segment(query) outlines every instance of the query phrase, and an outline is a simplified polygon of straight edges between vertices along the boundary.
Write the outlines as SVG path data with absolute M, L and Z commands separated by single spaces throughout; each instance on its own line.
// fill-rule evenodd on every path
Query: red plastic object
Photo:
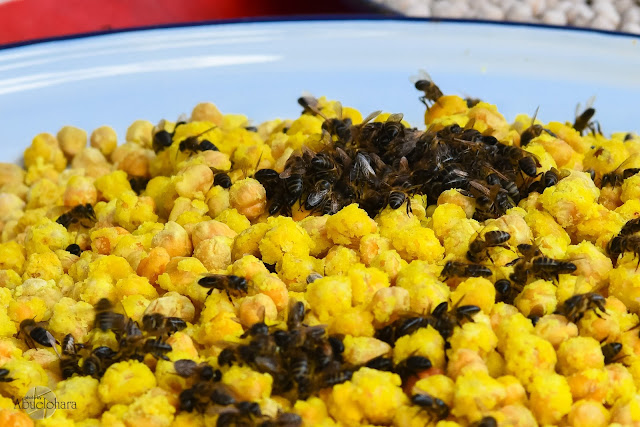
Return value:
M 367 11 L 359 8 L 355 1 L 327 0 L 306 1 L 284 0 L 275 1 L 265 0 L 0 0 L 0 44 L 19 42 L 35 39 L 106 30 L 202 21 L 209 20 L 264 16 L 278 16 L 304 14 L 357 13 Z

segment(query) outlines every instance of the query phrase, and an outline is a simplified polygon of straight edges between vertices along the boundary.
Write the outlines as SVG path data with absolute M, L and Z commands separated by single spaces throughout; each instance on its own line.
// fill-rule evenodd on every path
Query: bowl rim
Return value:
M 306 22 L 310 23 L 323 22 L 351 22 L 374 21 L 403 22 L 420 22 L 432 24 L 443 23 L 451 23 L 474 24 L 492 26 L 521 27 L 558 30 L 606 35 L 625 38 L 640 39 L 640 35 L 616 30 L 606 30 L 584 27 L 568 26 L 559 26 L 541 23 L 530 22 L 502 21 L 479 19 L 471 19 L 428 17 L 414 17 L 397 14 L 319 14 L 315 15 L 293 15 L 249 17 L 162 24 L 101 30 L 65 35 L 39 38 L 4 44 L 0 44 L 0 51 L 32 45 L 69 40 L 84 39 L 106 35 L 163 29 L 184 28 L 207 26 L 221 26 L 245 24 Z

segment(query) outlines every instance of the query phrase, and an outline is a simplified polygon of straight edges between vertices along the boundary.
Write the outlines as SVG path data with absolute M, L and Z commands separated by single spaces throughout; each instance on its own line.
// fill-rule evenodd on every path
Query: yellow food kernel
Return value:
M 89 418 L 96 417 L 102 413 L 104 405 L 100 400 L 95 398 L 98 394 L 98 389 L 99 381 L 91 377 L 76 376 L 59 382 L 56 386 L 55 391 L 56 399 L 61 402 L 75 402 L 75 408 L 62 411 L 67 418 L 79 421 Z
M 128 128 L 126 134 L 126 142 L 132 142 L 144 147 L 151 148 L 152 140 L 153 124 L 146 120 L 135 120 Z
M 334 426 L 335 423 L 328 415 L 326 406 L 323 400 L 317 397 L 311 397 L 306 400 L 297 400 L 293 408 L 294 412 L 298 414 L 303 418 L 305 425 L 322 426 Z
M 568 421 L 571 426 L 580 427 L 601 426 L 603 427 L 609 425 L 609 413 L 605 407 L 601 403 L 588 400 L 579 400 L 572 405 L 571 410 L 568 415 Z
M 90 146 L 99 150 L 105 156 L 109 156 L 117 146 L 117 135 L 114 129 L 109 126 L 102 126 L 95 129 L 92 133 L 90 137 Z
M 551 343 L 556 350 L 557 350 L 562 343 L 571 338 L 578 336 L 578 327 L 573 323 L 568 321 L 565 316 L 552 314 L 541 317 L 538 321 L 535 327 L 535 334 L 540 337 Z
M 305 299 L 310 303 L 313 311 L 317 314 L 320 321 L 326 321 L 344 312 L 350 308 L 353 297 L 352 294 L 351 281 L 347 277 L 327 276 L 316 280 L 312 283 L 308 285 L 305 295 Z
M 272 377 L 267 373 L 262 374 L 254 371 L 249 367 L 233 366 L 223 374 L 221 382 L 226 385 L 237 395 L 238 399 L 243 400 L 254 401 L 266 398 L 271 395 L 271 389 L 273 381 Z
M 587 369 L 594 368 L 596 369 L 604 367 L 604 357 L 600 348 L 600 343 L 594 339 L 589 337 L 574 337 L 567 340 L 560 345 L 557 353 L 558 357 L 558 370 L 564 375 L 569 375 Z
M 459 349 L 464 348 L 473 350 L 482 356 L 486 356 L 490 352 L 495 349 L 498 340 L 497 337 L 489 325 L 477 322 L 468 322 L 458 328 L 455 328 L 451 337 L 449 340 L 451 345 L 451 351 L 454 352 Z
M 304 256 L 309 255 L 310 249 L 313 245 L 313 242 L 305 230 L 288 217 L 272 217 L 268 219 L 268 224 L 272 225 L 271 229 L 265 233 L 264 238 L 260 241 L 259 246 L 263 261 L 267 263 L 273 264 L 281 261 L 285 253 L 295 256 Z
M 608 364 L 605 368 L 608 374 L 609 382 L 608 391 L 606 399 L 606 403 L 609 405 L 613 405 L 620 400 L 627 400 L 633 397 L 638 392 L 632 375 L 626 367 L 620 363 Z
M 504 353 L 507 372 L 515 376 L 526 386 L 537 376 L 543 376 L 554 371 L 557 358 L 554 348 L 548 341 L 531 334 L 524 334 L 520 333 L 509 336 Z
M 229 190 L 229 202 L 231 207 L 237 209 L 238 212 L 250 220 L 254 220 L 265 212 L 267 202 L 265 189 L 259 182 L 252 178 L 247 178 L 234 183 Z
M 530 408 L 537 418 L 541 423 L 552 424 L 556 423 L 570 411 L 573 402 L 570 388 L 565 377 L 554 373 L 537 375 L 529 385 L 530 401 Z
M 376 292 L 381 289 L 390 286 L 389 281 L 385 273 L 373 267 L 369 268 L 361 264 L 357 264 L 350 269 L 348 273 L 349 279 L 351 280 L 352 296 L 352 304 L 355 306 L 363 304 L 369 304 L 372 300 Z
M 359 208 L 357 204 L 351 204 L 328 218 L 326 224 L 326 229 L 327 237 L 337 244 L 356 247 L 360 244 L 360 239 L 364 236 L 376 232 L 377 228 L 377 224 L 368 215 L 365 211 Z
M 107 369 L 102 378 L 98 387 L 98 393 L 101 400 L 108 405 L 119 404 L 128 404 L 134 401 L 135 398 L 143 394 L 148 390 L 156 386 L 156 381 L 155 377 L 151 371 L 145 364 L 132 360 L 119 362 L 112 365 Z
M 105 175 L 98 177 L 94 182 L 95 187 L 97 190 L 100 198 L 109 201 L 117 199 L 123 194 L 128 192 L 129 193 L 134 194 L 129 183 L 126 172 L 118 170 Z
M 11 359 L 3 365 L 2 369 L 8 369 L 10 373 L 10 377 L 14 379 L 13 381 L 0 383 L 0 392 L 15 399 L 22 399 L 30 388 L 37 386 L 48 386 L 48 380 L 46 372 L 37 362 L 20 359 Z
M 424 261 L 414 261 L 399 271 L 396 281 L 396 286 L 409 290 L 411 305 L 411 310 L 418 313 L 429 312 L 439 304 L 448 300 L 450 291 L 449 287 L 438 279 L 433 272 L 432 266 Z
M 573 226 L 586 219 L 593 204 L 597 201 L 599 195 L 599 191 L 587 173 L 578 172 L 572 171 L 570 175 L 559 181 L 557 185 L 547 188 L 540 198 L 543 208 L 554 217 L 558 224 L 565 228 Z
M 517 308 L 526 316 L 533 315 L 541 316 L 545 314 L 549 314 L 554 312 L 557 306 L 556 293 L 556 288 L 552 282 L 543 280 L 537 280 L 526 285 L 520 294 L 516 297 L 514 302 Z
M 53 135 L 46 133 L 42 133 L 35 136 L 31 144 L 24 152 L 24 159 L 25 167 L 28 168 L 37 164 L 39 158 L 45 164 L 52 164 L 57 171 L 62 171 L 66 166 L 67 162 L 63 152 L 60 148 L 57 140 Z
M 408 310 L 410 306 L 410 294 L 406 289 L 399 287 L 380 288 L 375 294 L 370 304 L 370 309 L 374 316 L 375 321 L 380 324 L 385 324 L 390 322 L 393 316 Z
M 452 292 L 450 297 L 452 305 L 475 305 L 481 308 L 484 313 L 488 314 L 490 313 L 495 301 L 495 287 L 490 281 L 484 278 L 469 278 L 458 285 L 454 292 Z
M 454 401 L 455 385 L 454 381 L 445 375 L 439 374 L 431 375 L 416 382 L 412 390 L 412 394 L 424 393 L 428 394 L 443 401 L 449 406 L 453 406 Z
M 239 307 L 238 312 L 239 318 L 242 324 L 249 327 L 258 322 L 267 322 L 268 324 L 275 321 L 278 313 L 275 304 L 271 298 L 264 294 L 257 294 L 255 295 L 245 297 Z
M 343 343 L 345 348 L 343 356 L 347 362 L 356 365 L 364 364 L 377 357 L 389 354 L 391 351 L 391 346 L 388 344 L 375 338 L 369 337 L 355 337 L 348 335 L 344 338 Z
M 250 227 L 250 221 L 245 216 L 241 214 L 234 208 L 228 208 L 223 211 L 218 215 L 214 219 L 228 225 L 231 229 L 237 233 L 240 233 L 244 230 Z
M 466 101 L 460 97 L 455 95 L 445 95 L 438 98 L 433 106 L 426 110 L 424 120 L 427 125 L 437 118 L 449 116 L 457 114 L 467 114 L 468 108 Z
M 192 111 L 191 116 L 191 121 L 205 121 L 210 122 L 217 125 L 221 125 L 223 117 L 221 113 L 217 107 L 213 103 L 209 102 L 204 102 L 196 105 Z
M 466 417 L 469 419 L 477 419 L 482 417 L 483 411 L 491 410 L 497 407 L 504 399 L 506 394 L 504 386 L 500 382 L 495 379 L 491 378 L 488 374 L 480 372 L 467 372 L 457 377 L 455 384 L 454 405 L 451 412 L 458 417 Z
M 430 325 L 426 328 L 421 328 L 412 334 L 403 336 L 396 341 L 394 349 L 393 359 L 396 364 L 411 356 L 423 356 L 428 358 L 434 367 L 444 369 L 444 341 L 441 335 L 434 329 Z
M 15 427 L 34 427 L 34 422 L 27 413 L 23 411 L 18 409 L 8 408 L 2 408 L 0 411 L 0 425 Z
M 187 256 L 191 254 L 192 247 L 191 242 L 187 233 L 179 224 L 170 221 L 165 224 L 164 229 L 154 236 L 152 242 L 152 247 L 163 247 L 172 258 L 175 257 Z
M 329 322 L 328 332 L 331 334 L 338 334 L 371 337 L 374 335 L 375 331 L 372 324 L 373 315 L 362 307 L 348 308 L 338 316 L 333 317 Z
M 62 150 L 66 156 L 70 157 L 74 156 L 87 146 L 87 134 L 84 130 L 71 126 L 63 126 L 57 134 L 57 139 Z

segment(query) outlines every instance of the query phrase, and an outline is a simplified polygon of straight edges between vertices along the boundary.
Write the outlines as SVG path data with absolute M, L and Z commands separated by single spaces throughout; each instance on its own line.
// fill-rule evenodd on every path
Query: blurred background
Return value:
M 237 19 L 261 17 L 289 17 L 299 15 L 340 15 L 373 14 L 517 21 L 522 22 L 538 22 L 552 25 L 586 27 L 608 30 L 615 30 L 640 34 L 640 0 L 331 0 L 311 1 L 289 0 L 0 0 L 0 44 L 22 42 L 34 39 L 114 29 L 173 24 L 223 19 Z

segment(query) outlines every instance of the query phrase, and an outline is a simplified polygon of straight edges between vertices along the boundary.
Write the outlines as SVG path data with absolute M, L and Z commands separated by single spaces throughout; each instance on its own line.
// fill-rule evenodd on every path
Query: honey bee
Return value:
M 169 361 L 169 358 L 165 355 L 172 350 L 172 346 L 163 340 L 161 339 L 149 339 L 144 342 L 142 349 L 143 352 L 151 354 L 153 356 L 157 359 L 161 359 Z
M 595 122 L 591 122 L 591 120 L 597 111 L 592 107 L 595 100 L 595 96 L 593 96 L 588 99 L 584 110 L 580 113 L 581 107 L 580 103 L 577 104 L 575 112 L 575 119 L 572 127 L 582 135 L 585 129 L 590 128 L 594 133 L 597 128 L 598 129 L 598 133 L 602 134 L 599 128 L 599 123 Z
M 86 228 L 90 228 L 90 226 L 82 222 L 84 219 L 94 222 L 96 221 L 95 213 L 91 204 L 88 203 L 83 205 L 77 205 L 71 209 L 71 210 L 57 218 L 56 222 L 61 225 L 68 229 L 72 224 L 79 224 Z
M 616 363 L 623 358 L 616 357 L 621 351 L 623 347 L 621 343 L 617 342 L 613 342 L 604 344 L 601 348 L 604 359 L 605 365 Z
M 535 112 L 529 127 L 523 131 L 520 137 L 520 146 L 524 147 L 530 143 L 534 139 L 541 135 L 543 131 L 554 137 L 557 137 L 554 133 L 547 129 L 543 128 L 543 126 L 535 123 L 539 107 L 538 107 Z
M 117 313 L 114 311 L 114 305 L 107 298 L 101 298 L 95 306 L 94 328 L 98 328 L 104 332 L 111 330 L 121 331 L 125 325 L 125 319 L 123 314 Z
M 619 235 L 612 238 L 607 245 L 607 251 L 613 262 L 617 261 L 618 257 L 626 252 L 632 252 L 634 255 L 634 257 L 639 257 L 639 265 L 640 263 L 640 236 L 630 235 L 632 236 L 624 235 Z
M 303 420 L 298 414 L 290 412 L 279 412 L 274 419 L 268 419 L 261 422 L 258 426 L 261 427 L 298 427 L 302 425 Z
M 491 416 L 486 416 L 471 424 L 470 423 L 470 427 L 496 427 L 499 425 L 498 424 L 495 418 Z
M 302 114 L 306 114 L 317 115 L 319 110 L 319 103 L 317 99 L 310 94 L 306 93 L 297 100 L 298 104 L 304 108 Z
M 60 355 L 56 346 L 58 343 L 51 333 L 43 327 L 41 323 L 37 323 L 32 319 L 25 319 L 20 324 L 20 333 L 24 338 L 27 345 L 31 348 L 36 348 L 35 343 L 39 344 L 43 346 L 52 348 L 60 359 Z
M 604 174 L 601 179 L 600 184 L 600 188 L 609 186 L 613 187 L 617 187 L 621 186 L 625 179 L 639 172 L 640 168 L 635 168 L 623 169 L 623 166 L 636 159 L 638 155 L 632 155 L 625 160 L 615 169 L 611 172 Z
M 84 348 L 84 344 L 76 343 L 74 336 L 71 334 L 67 334 L 63 339 L 61 345 L 61 349 L 62 355 L 67 356 L 73 356 L 77 355 L 78 351 Z
M 306 280 L 307 284 L 313 283 L 314 281 L 319 279 L 323 277 L 322 275 L 316 272 L 312 272 L 307 276 Z
M 129 179 L 129 182 L 132 189 L 137 195 L 139 195 L 145 190 L 148 183 L 150 179 L 148 178 L 138 176 L 134 176 Z
M 368 361 L 365 366 L 371 369 L 375 369 L 377 370 L 390 372 L 394 370 L 393 358 L 383 356 L 379 356 L 375 358 Z
M 428 413 L 431 419 L 437 421 L 445 419 L 449 416 L 450 408 L 445 402 L 438 398 L 433 397 L 428 394 L 424 393 L 422 394 L 414 394 L 411 398 L 411 403 L 419 407 Z
M 597 293 L 591 292 L 592 293 L 578 294 L 573 296 L 564 301 L 564 303 L 556 310 L 556 314 L 560 314 L 564 316 L 571 322 L 576 323 L 585 315 L 588 310 L 593 310 L 597 317 L 602 318 L 602 315 L 598 311 L 604 314 L 607 314 L 605 307 L 606 300 L 603 296 Z
M 310 210 L 323 206 L 326 202 L 331 191 L 331 183 L 326 180 L 320 180 L 315 183 L 313 190 L 309 193 L 305 202 L 305 209 Z
M 218 126 L 214 126 L 196 135 L 190 136 L 181 141 L 178 148 L 180 152 L 186 153 L 190 155 L 195 154 L 202 151 L 219 151 L 217 147 L 214 144 L 207 140 L 199 141 L 199 137 L 212 130 Z
M 632 234 L 636 233 L 640 231 L 640 218 L 635 218 L 626 222 L 625 224 L 620 231 L 618 235 L 621 236 L 628 236 Z
M 2 368 L 0 370 L 0 382 L 11 382 L 15 380 L 15 379 L 9 376 L 10 372 L 8 369 Z
M 174 333 L 184 329 L 188 326 L 183 319 L 176 317 L 166 317 L 159 313 L 145 314 L 142 319 L 142 330 L 151 335 L 161 336 L 165 335 L 169 336 Z
M 227 189 L 231 187 L 232 183 L 231 179 L 227 173 L 220 172 L 220 173 L 215 174 L 213 184 L 221 187 Z
M 481 310 L 478 306 L 472 305 L 459 305 L 462 300 L 461 298 L 449 311 L 448 302 L 442 302 L 435 307 L 430 316 L 429 324 L 438 331 L 445 341 L 449 339 L 453 333 L 454 328 L 461 325 L 464 320 L 473 322 L 472 316 Z
M 220 381 L 222 375 L 220 371 L 216 369 L 214 370 L 212 366 L 204 362 L 199 364 L 193 360 L 187 359 L 181 359 L 174 362 L 174 369 L 179 376 L 186 378 L 196 376 L 203 381 L 213 381 L 215 382 Z
M 424 95 L 418 99 L 429 108 L 429 103 L 433 103 L 443 96 L 443 93 L 438 86 L 434 83 L 432 78 L 427 72 L 423 70 L 419 70 L 418 75 L 411 77 L 411 80 L 417 90 L 424 92 Z
M 488 277 L 493 274 L 489 268 L 485 266 L 476 264 L 470 264 L 454 261 L 447 261 L 441 273 L 442 278 L 446 280 L 453 277 Z
M 499 247 L 508 248 L 508 246 L 504 245 L 512 236 L 507 232 L 499 230 L 494 231 L 490 231 L 484 234 L 483 239 L 479 236 L 476 237 L 469 246 L 466 256 L 469 261 L 473 263 L 478 263 L 485 260 L 489 257 L 488 248 L 493 247 Z
M 546 280 L 550 280 L 555 279 L 555 282 L 559 280 L 559 274 L 570 274 L 576 271 L 577 267 L 573 262 L 557 260 L 547 257 L 539 256 L 534 258 L 531 265 L 531 274 L 536 277 Z
M 217 289 L 226 293 L 231 303 L 232 301 L 231 296 L 240 297 L 246 295 L 248 291 L 248 286 L 245 278 L 234 275 L 208 274 L 197 281 L 199 285 L 209 289 L 207 296 L 212 293 L 213 289 Z
M 419 374 L 419 373 L 429 369 L 432 367 L 432 363 L 428 358 L 421 356 L 417 356 L 413 355 L 415 356 L 410 356 L 399 363 L 393 369 L 395 373 L 399 375 L 401 379 L 404 385 L 410 378 Z
M 178 121 L 174 127 L 173 132 L 169 132 L 163 129 L 166 121 L 163 119 L 156 127 L 156 129 L 160 128 L 161 130 L 154 132 L 152 142 L 152 147 L 155 153 L 157 154 L 162 151 L 171 146 L 173 141 L 173 137 L 177 128 L 182 125 L 186 124 L 186 121 Z
M 82 250 L 79 245 L 75 244 L 71 244 L 65 248 L 66 251 L 74 255 L 79 256 L 81 255 L 83 251 Z

